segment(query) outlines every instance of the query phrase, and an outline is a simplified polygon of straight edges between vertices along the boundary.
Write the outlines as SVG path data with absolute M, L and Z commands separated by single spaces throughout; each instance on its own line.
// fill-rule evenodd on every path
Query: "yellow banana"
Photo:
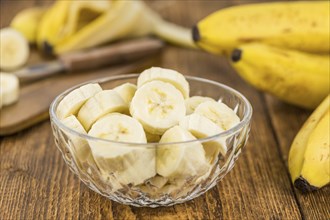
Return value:
M 193 37 L 198 46 L 212 53 L 219 54 L 226 54 L 242 44 L 254 42 L 260 42 L 280 47 L 288 48 L 315 53 L 329 53 L 330 49 L 330 9 L 330 1 L 314 1 L 312 2 L 304 1 L 296 2 L 284 2 L 249 4 L 231 7 L 217 11 L 200 21 L 193 29 Z
M 37 32 L 39 23 L 42 17 L 46 11 L 48 9 L 41 7 L 34 7 L 30 8 L 27 8 L 19 12 L 15 16 L 12 21 L 11 20 L 10 26 L 20 32 L 31 44 L 36 42 Z
M 315 190 L 330 183 L 330 145 L 329 141 L 330 137 L 330 97 L 329 95 L 310 116 L 296 136 L 291 146 L 288 162 L 289 170 L 291 175 L 292 181 L 296 187 L 304 192 Z
M 231 64 L 241 77 L 256 88 L 272 94 L 282 100 L 301 107 L 312 109 L 316 108 L 322 100 L 326 97 L 329 92 L 330 58 L 326 55 L 318 55 L 283 49 L 257 43 L 254 43 L 241 46 L 233 51 Z
M 58 42 L 61 38 L 65 29 L 64 30 L 64 25 L 66 21 L 67 15 L 69 10 L 69 6 L 71 2 L 71 0 L 67 0 L 69 1 L 56 1 L 53 5 L 53 6 L 49 8 L 42 18 L 40 22 L 40 25 L 38 31 L 37 37 L 37 41 L 38 47 L 42 49 L 44 52 L 48 53 L 52 53 L 52 49 L 50 45 L 52 45 Z
M 42 25 L 44 32 L 40 34 L 39 40 L 39 44 L 50 46 L 55 54 L 60 54 L 68 52 L 92 47 L 123 38 L 142 36 L 150 34 L 156 35 L 170 42 L 185 46 L 194 48 L 196 47 L 191 37 L 191 31 L 168 22 L 164 21 L 160 16 L 145 5 L 143 1 L 138 0 L 132 1 L 113 1 L 109 2 L 109 7 L 97 7 L 98 1 L 77 1 L 69 1 L 65 3 L 61 1 L 57 1 L 49 13 L 43 20 Z M 60 19 L 52 14 L 59 14 Z M 50 30 L 48 26 L 56 26 Z M 103 12 L 101 8 L 107 8 Z

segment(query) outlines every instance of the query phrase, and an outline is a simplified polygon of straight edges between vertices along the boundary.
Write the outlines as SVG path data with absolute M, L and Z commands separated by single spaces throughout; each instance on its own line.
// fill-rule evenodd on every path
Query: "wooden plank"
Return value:
M 312 112 L 305 110 L 284 103 L 280 101 L 273 97 L 267 95 L 266 98 L 267 103 L 267 107 L 269 111 L 272 124 L 275 130 L 281 152 L 283 162 L 287 165 L 288 161 L 288 156 L 291 144 L 295 136 L 303 124 Z M 306 194 L 302 194 L 299 190 L 294 190 L 299 206 L 302 211 L 302 215 L 307 219 L 330 219 L 330 187 L 325 187 L 315 192 Z

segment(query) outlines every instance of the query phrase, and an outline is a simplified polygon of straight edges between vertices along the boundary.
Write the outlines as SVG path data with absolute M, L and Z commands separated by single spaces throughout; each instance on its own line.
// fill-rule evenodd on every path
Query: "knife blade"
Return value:
M 14 72 L 18 77 L 21 82 L 25 83 L 41 79 L 55 74 L 64 73 L 70 73 L 99 68 L 104 66 L 117 64 L 136 60 L 156 53 L 160 51 L 165 44 L 160 40 L 151 38 L 138 38 L 140 39 L 127 40 L 112 44 L 108 46 L 82 51 L 69 53 L 68 54 L 60 55 L 57 60 L 33 65 Z

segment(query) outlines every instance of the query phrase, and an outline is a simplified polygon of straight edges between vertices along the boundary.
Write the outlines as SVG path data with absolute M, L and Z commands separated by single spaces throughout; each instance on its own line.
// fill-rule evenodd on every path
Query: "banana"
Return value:
M 200 104 L 206 101 L 215 101 L 215 100 L 209 97 L 196 96 L 192 96 L 187 99 L 185 99 L 186 113 L 186 115 L 189 115 L 193 113 L 199 104 Z
M 207 118 L 201 115 L 194 113 L 193 114 L 186 116 L 179 122 L 179 126 L 187 130 L 198 139 L 203 138 L 211 137 L 225 131 L 216 124 Z M 219 156 L 218 155 L 220 151 L 222 155 L 226 155 L 227 149 L 225 140 L 217 138 L 216 139 L 208 141 L 202 142 L 203 147 L 205 151 L 206 157 L 212 163 L 217 156 Z
M 153 67 L 143 71 L 138 78 L 137 83 L 137 87 L 139 88 L 146 83 L 155 80 L 157 80 L 170 83 L 178 89 L 182 94 L 185 99 L 189 97 L 189 84 L 185 78 L 182 74 L 174 70 L 157 67 Z
M 121 144 L 97 140 L 88 140 L 95 160 L 98 166 L 103 173 L 110 176 L 114 175 L 116 180 L 121 184 L 130 184 L 137 185 L 142 183 L 146 180 L 156 175 L 155 146 L 147 147 L 138 146 L 133 144 L 142 143 L 146 143 L 146 137 L 142 125 L 135 119 L 129 116 L 117 113 L 111 113 L 97 120 L 88 133 L 90 135 L 94 137 L 101 138 L 112 141 L 127 142 L 132 142 L 132 144 Z
M 329 92 L 329 87 L 330 81 L 329 77 L 330 73 L 330 60 L 328 56 L 309 54 L 291 50 L 287 50 L 261 44 L 256 43 L 252 44 L 244 45 L 233 51 L 231 64 L 241 77 L 258 89 L 268 92 L 282 100 L 301 107 L 312 109 L 316 108 L 321 101 L 326 97 Z
M 77 117 L 87 132 L 93 124 L 95 122 L 101 117 L 109 113 L 116 112 L 123 112 L 128 111 L 128 106 L 125 102 L 118 94 L 118 93 L 113 90 L 104 90 L 97 93 L 93 96 L 88 99 L 82 106 L 79 111 Z
M 19 98 L 19 81 L 17 77 L 13 74 L 6 73 L 0 72 L 0 110 L 2 106 L 6 106 L 15 103 Z
M 76 135 L 67 133 L 70 139 L 69 143 L 70 145 L 72 154 L 77 162 L 80 163 L 86 161 L 88 157 L 90 154 L 90 148 L 87 141 L 83 138 Z M 87 133 L 79 121 L 73 114 L 69 116 L 60 121 L 65 125 L 73 130 L 82 134 L 87 134 Z
M 330 105 L 330 96 L 328 95 L 309 117 L 300 130 L 293 141 L 290 149 L 288 161 L 288 165 L 292 181 L 297 188 L 304 192 L 315 190 L 330 183 L 330 173 L 329 166 L 330 162 L 329 153 L 330 146 L 329 141 L 330 115 L 329 117 Z
M 38 34 L 38 40 L 39 44 L 44 50 L 58 54 L 94 47 L 102 44 L 124 38 L 145 36 L 151 34 L 158 36 L 170 42 L 192 48 L 196 48 L 191 36 L 190 30 L 165 21 L 156 13 L 149 8 L 143 1 L 137 0 L 135 1 L 88 1 L 57 1 L 45 15 L 42 19 L 40 27 L 40 34 Z
M 57 116 L 59 119 L 63 119 L 71 115 L 76 115 L 83 104 L 91 97 L 102 90 L 101 86 L 98 84 L 88 84 L 83 86 L 82 86 L 72 91 L 63 98 L 60 102 L 57 108 L 56 112 Z
M 184 143 L 180 143 L 180 142 L 197 140 L 191 133 L 179 126 L 174 126 L 166 131 L 159 142 L 161 145 L 157 146 L 156 155 L 157 173 L 162 176 L 170 179 L 183 178 L 187 178 L 204 174 L 208 170 L 210 166 L 206 159 L 204 150 L 202 145 L 198 142 Z
M 152 134 L 156 134 L 161 135 L 168 129 L 173 126 L 179 123 L 179 120 L 184 117 L 186 111 L 184 103 L 184 99 L 180 91 L 171 84 L 164 82 L 155 80 L 147 83 L 142 86 L 138 88 L 132 100 L 130 107 L 130 111 L 131 115 L 139 121 L 143 126 L 146 131 Z
M 223 130 L 227 130 L 233 127 L 239 123 L 240 121 L 239 117 L 236 114 L 233 110 L 223 103 L 212 101 L 207 101 L 202 103 L 195 109 L 195 113 L 203 116 L 209 119 L 216 124 Z
M 65 30 L 66 19 L 68 15 L 69 11 L 69 7 L 72 1 L 56 1 L 45 13 L 41 19 L 38 29 L 37 36 L 37 44 L 40 49 L 45 53 L 49 54 L 53 53 L 52 45 L 53 45 L 59 42 L 63 34 L 63 30 Z
M 114 88 L 113 90 L 118 93 L 123 100 L 129 105 L 137 89 L 137 86 L 131 83 L 125 83 L 121 85 Z
M 14 70 L 20 67 L 26 63 L 29 57 L 29 52 L 30 52 L 28 43 L 27 41 L 21 33 L 12 28 L 4 28 L 0 30 L 0 69 L 5 70 Z
M 280 47 L 315 53 L 329 53 L 330 49 L 330 14 L 329 10 L 330 6 L 329 1 L 315 1 L 311 2 L 305 1 L 300 1 L 296 2 L 281 2 L 254 4 L 248 4 L 222 9 L 213 13 L 200 21 L 193 29 L 193 37 L 198 46 L 212 53 L 219 54 L 228 54 L 235 48 L 243 44 L 254 42 L 259 42 Z
M 42 17 L 47 10 L 46 8 L 40 7 L 30 7 L 32 8 L 28 8 L 24 9 L 17 14 L 15 16 L 11 22 L 9 26 L 20 32 L 28 41 L 28 42 L 32 44 L 36 42 L 36 38 L 38 29 L 38 26 Z

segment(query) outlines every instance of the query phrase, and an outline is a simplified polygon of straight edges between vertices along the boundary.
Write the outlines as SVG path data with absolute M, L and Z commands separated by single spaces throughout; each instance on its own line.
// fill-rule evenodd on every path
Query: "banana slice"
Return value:
M 0 73 L 0 109 L 2 105 L 3 106 L 6 106 L 11 104 L 17 101 L 19 97 L 19 81 L 17 77 L 13 74 L 5 73 L 1 72 L 3 73 Z
M 29 56 L 29 46 L 27 41 L 21 33 L 12 28 L 5 28 L 0 30 L 0 69 L 7 70 L 13 70 L 18 68 L 25 64 Z
M 185 78 L 182 74 L 176 71 L 170 69 L 166 69 L 158 67 L 153 67 L 151 68 L 143 71 L 138 78 L 137 83 L 138 88 L 151 81 L 156 80 L 163 81 L 171 84 L 177 88 L 182 94 L 185 99 L 189 97 L 189 84 Z
M 233 110 L 223 103 L 211 101 L 207 101 L 203 103 L 202 103 L 195 109 L 195 113 L 202 115 L 209 119 L 215 123 L 221 128 L 225 130 L 227 130 L 233 127 L 239 123 L 240 121 L 239 117 L 237 116 Z
M 87 132 L 89 130 L 93 123 L 101 117 L 108 113 L 117 112 L 123 112 L 128 111 L 128 106 L 125 102 L 118 94 L 118 93 L 113 90 L 104 90 L 100 92 L 99 92 L 87 100 L 83 106 L 81 108 L 78 113 L 78 119 L 81 123 Z
M 194 113 L 190 115 L 185 117 L 180 121 L 179 125 L 183 128 L 187 130 L 197 138 L 204 138 L 212 136 L 220 133 L 225 130 L 221 128 L 216 124 L 204 116 Z M 225 155 L 227 151 L 225 140 L 221 139 L 218 138 L 207 142 L 204 142 L 203 145 L 205 152 L 206 156 L 211 163 L 218 155 L 220 151 L 222 155 Z
M 170 179 L 181 178 L 188 178 L 194 176 L 198 176 L 204 174 L 208 170 L 210 166 L 205 157 L 205 153 L 202 145 L 198 142 L 185 143 L 187 144 L 182 143 L 165 145 L 158 145 L 156 154 L 157 168 L 157 173 L 162 176 Z M 165 132 L 162 137 L 159 143 L 180 142 L 185 141 L 196 140 L 196 138 L 188 131 L 179 126 L 174 126 Z
M 63 119 L 71 115 L 76 115 L 81 107 L 90 97 L 99 92 L 103 90 L 102 89 L 99 84 L 89 84 L 82 86 L 72 91 L 62 99 L 57 108 L 56 112 L 59 119 Z
M 114 88 L 113 90 L 117 92 L 125 102 L 129 105 L 137 89 L 137 86 L 131 83 L 125 83 L 119 86 Z
M 186 111 L 186 115 L 189 115 L 193 113 L 197 107 L 199 105 L 204 102 L 209 101 L 215 101 L 215 100 L 209 97 L 195 96 L 193 96 L 185 100 Z
M 154 146 L 147 147 L 137 146 L 133 143 L 146 143 L 146 137 L 142 125 L 135 119 L 127 115 L 116 113 L 111 113 L 99 119 L 92 127 L 88 134 L 92 136 L 109 140 L 123 142 L 132 142 L 132 145 L 126 145 L 107 142 L 89 140 L 89 143 L 96 162 L 102 172 L 107 175 L 114 175 L 121 184 L 132 184 L 137 185 L 142 183 L 146 180 L 156 175 L 155 148 Z
M 71 148 L 77 162 L 82 162 L 86 161 L 86 160 L 90 154 L 90 148 L 86 139 L 80 137 L 76 135 L 68 134 L 67 135 L 69 136 L 70 140 Z M 60 121 L 63 123 L 63 124 L 72 129 L 78 132 L 83 134 L 87 134 L 87 133 L 81 124 L 78 120 L 74 115 L 72 115 Z
M 156 81 L 149 82 L 140 87 L 136 92 L 132 100 L 130 107 L 130 111 L 131 115 L 139 121 L 143 126 L 146 131 L 152 134 L 162 135 L 166 130 L 175 125 L 178 124 L 179 120 L 185 116 L 186 109 L 185 108 L 184 99 L 180 91 L 176 89 L 173 85 L 165 82 L 154 80 Z

